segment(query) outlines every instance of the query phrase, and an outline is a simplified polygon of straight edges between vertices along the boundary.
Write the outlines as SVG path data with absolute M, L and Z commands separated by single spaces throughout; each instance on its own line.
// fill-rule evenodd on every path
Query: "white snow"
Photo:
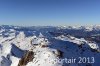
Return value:
M 40 31 L 34 31 L 32 32 L 37 32 L 37 33 L 31 36 L 26 36 L 24 31 L 23 30 L 19 31 L 13 29 L 13 28 L 8 30 L 8 32 L 6 32 L 4 31 L 8 29 L 6 29 L 3 27 L 0 31 L 0 66 L 18 66 L 18 64 L 20 59 L 21 61 L 22 57 L 18 57 L 12 53 L 12 49 L 16 49 L 13 47 L 12 48 L 12 44 L 16 46 L 17 47 L 19 51 L 24 52 L 26 50 L 28 50 L 34 52 L 33 60 L 27 63 L 26 66 L 86 66 L 86 63 L 85 65 L 81 64 L 76 64 L 78 63 L 72 64 L 64 64 L 64 62 L 58 63 L 60 62 L 55 63 L 54 59 L 60 59 L 74 57 L 84 56 L 89 57 L 87 56 L 91 57 L 92 56 L 96 58 L 95 60 L 100 64 L 99 61 L 100 55 L 100 51 L 99 53 L 93 52 L 89 49 L 91 48 L 92 49 L 98 50 L 100 49 L 98 43 L 94 42 L 90 42 L 84 39 L 85 38 L 80 38 L 80 39 L 70 35 L 61 35 L 56 37 L 54 36 L 49 36 L 49 40 L 46 36 L 45 38 L 45 33 L 43 33 L 47 31 L 44 30 L 44 32 L 42 28 L 42 30 L 38 29 Z M 70 27 L 68 28 L 70 29 L 80 29 L 84 28 L 88 30 L 88 31 L 92 31 L 94 29 L 90 27 L 80 27 L 82 28 L 76 27 Z M 2 32 L 5 32 L 5 35 L 10 35 L 6 37 L 3 36 L 4 33 Z M 92 64 L 92 66 L 96 66 L 97 63 L 93 63 L 95 64 Z M 18 53 L 20 53 L 16 50 L 13 52 Z M 63 26 L 65 27 L 63 28 L 67 28 L 69 27 Z M 58 57 L 59 53 L 60 53 L 60 57 Z M 16 27 L 16 29 L 18 28 L 20 27 Z M 81 48 L 78 46 L 82 46 Z M 62 52 L 63 55 L 61 55 Z M 99 25 L 98 28 L 99 30 Z M 15 33 L 17 32 L 18 34 Z M 22 54 L 17 54 L 20 55 Z

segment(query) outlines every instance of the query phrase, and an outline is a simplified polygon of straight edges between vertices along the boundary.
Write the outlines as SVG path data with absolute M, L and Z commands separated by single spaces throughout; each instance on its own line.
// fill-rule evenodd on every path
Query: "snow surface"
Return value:
M 1 26 L 0 33 L 0 66 L 18 66 L 20 60 L 24 57 L 24 53 L 27 51 L 31 51 L 34 52 L 33 60 L 27 63 L 25 66 L 99 66 L 100 64 L 100 47 L 99 43 L 94 42 L 90 42 L 87 40 L 83 38 L 77 38 L 73 36 L 69 35 L 61 35 L 57 36 L 51 35 L 50 36 L 49 31 L 54 31 L 52 32 L 56 33 L 54 27 L 49 27 L 45 29 L 45 27 L 41 29 L 41 27 L 36 27 L 36 30 L 31 30 L 21 29 L 21 27 L 13 26 L 9 26 L 9 29 L 6 28 L 6 26 Z M 64 61 L 60 62 L 55 62 L 55 60 L 67 58 L 73 58 L 71 57 L 75 58 L 82 57 L 94 57 L 95 62 L 93 63 L 80 63 L 80 64 L 76 62 L 77 63 L 65 63 Z M 92 31 L 94 27 L 83 27 L 89 31 Z M 95 29 L 98 30 L 100 29 L 98 25 Z M 78 28 L 72 27 L 69 28 L 80 29 Z M 32 34 L 30 37 L 30 32 Z M 29 36 L 26 36 L 26 34 L 29 35 Z M 66 28 L 64 25 L 64 29 Z M 82 27 L 81 27 L 82 29 L 84 28 Z M 62 26 L 61 29 L 63 28 Z M 57 26 L 56 28 L 58 28 Z M 60 52 L 60 56 L 59 54 Z M 48 30 L 49 29 L 51 30 Z

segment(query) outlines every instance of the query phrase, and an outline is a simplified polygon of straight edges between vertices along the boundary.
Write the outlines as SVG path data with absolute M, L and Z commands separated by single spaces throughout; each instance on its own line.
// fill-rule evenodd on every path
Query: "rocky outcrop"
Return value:
M 27 51 L 24 57 L 19 61 L 18 66 L 26 66 L 27 64 L 27 63 L 32 61 L 34 57 L 34 52 L 32 51 Z

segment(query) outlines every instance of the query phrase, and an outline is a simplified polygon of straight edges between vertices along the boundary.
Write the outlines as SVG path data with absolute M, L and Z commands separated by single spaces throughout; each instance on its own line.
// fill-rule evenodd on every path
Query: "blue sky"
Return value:
M 50 25 L 91 25 L 100 24 L 100 0 L 0 0 L 0 25 L 22 25 L 26 26 L 39 25 L 43 26 Z

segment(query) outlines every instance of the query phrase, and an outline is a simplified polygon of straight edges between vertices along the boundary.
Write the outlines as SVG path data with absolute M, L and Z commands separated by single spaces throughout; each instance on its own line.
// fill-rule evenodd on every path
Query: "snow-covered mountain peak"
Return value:
M 71 29 L 65 29 L 58 27 L 54 27 L 50 26 L 45 28 L 46 27 L 27 27 L 5 26 L 1 26 L 0 33 L 0 66 L 48 66 L 46 65 L 51 66 L 95 66 L 100 65 L 100 39 L 99 30 L 97 30 L 97 31 L 90 27 L 86 27 L 76 28 L 71 27 Z M 79 59 L 79 57 L 85 58 L 90 60 L 91 63 L 87 62 L 89 61 L 82 63 L 78 63 Z M 76 58 L 75 64 L 70 61 L 70 62 L 67 60 L 71 58 Z M 65 61 L 59 62 L 54 62 L 57 61 L 60 59 L 61 60 L 67 59 L 66 63 Z M 85 30 L 87 29 L 88 31 Z

